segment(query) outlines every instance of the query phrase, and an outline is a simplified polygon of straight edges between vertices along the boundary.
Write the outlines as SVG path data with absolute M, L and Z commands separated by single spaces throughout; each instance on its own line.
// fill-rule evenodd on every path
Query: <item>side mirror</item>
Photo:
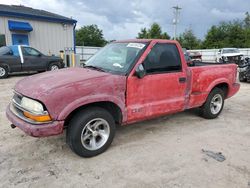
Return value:
M 146 75 L 146 72 L 143 65 L 141 64 L 140 64 L 136 67 L 135 74 L 136 76 L 141 79 L 142 78 Z
M 37 56 L 40 57 L 43 55 L 39 53 Z

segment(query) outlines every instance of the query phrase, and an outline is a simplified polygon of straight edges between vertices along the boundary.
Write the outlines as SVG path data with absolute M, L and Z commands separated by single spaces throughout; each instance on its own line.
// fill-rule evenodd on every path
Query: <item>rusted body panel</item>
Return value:
M 16 126 L 26 133 L 27 134 L 34 137 L 45 137 L 49 136 L 56 135 L 63 133 L 64 121 L 54 121 L 50 123 L 41 125 L 34 125 L 26 122 L 20 119 L 13 114 L 10 110 L 10 104 L 7 108 L 6 113 L 7 118 Z
M 126 76 L 114 75 L 103 72 L 88 69 L 78 68 L 72 68 L 60 70 L 56 72 L 50 72 L 28 77 L 24 79 L 17 83 L 14 89 L 19 93 L 23 95 L 42 102 L 46 107 L 49 113 L 54 120 L 64 120 L 68 116 L 70 112 L 83 105 L 95 102 L 107 101 L 112 102 L 119 106 L 124 115 L 125 113 L 125 94 Z
M 218 84 L 227 84 L 228 88 L 228 93 L 227 97 L 230 97 L 238 91 L 240 86 L 235 83 L 236 77 L 236 65 L 231 64 L 223 65 L 216 65 L 193 67 L 188 67 L 180 45 L 176 41 L 162 40 L 141 40 L 144 42 L 150 42 L 147 48 L 136 63 L 129 75 L 125 76 L 112 74 L 83 68 L 71 68 L 37 75 L 25 78 L 16 84 L 15 91 L 23 95 L 42 102 L 46 107 L 54 122 L 58 122 L 49 128 L 45 126 L 45 131 L 41 131 L 43 125 L 30 125 L 15 117 L 7 108 L 7 116 L 12 123 L 16 125 L 29 134 L 35 136 L 39 136 L 40 130 L 41 136 L 48 135 L 52 135 L 51 132 L 58 131 L 58 134 L 62 132 L 58 127 L 62 128 L 64 120 L 68 117 L 69 114 L 79 107 L 88 104 L 106 101 L 111 102 L 118 106 L 122 113 L 122 124 L 126 124 L 152 118 L 163 115 L 182 111 L 187 109 L 201 106 L 205 101 L 210 91 Z M 151 49 L 157 42 L 162 43 L 173 43 L 177 45 L 180 55 L 182 63 L 182 70 L 179 72 L 175 72 L 147 75 L 141 79 L 134 75 L 136 66 L 142 63 Z M 30 134 L 31 127 L 39 126 L 39 131 Z M 180 78 L 185 78 L 185 82 L 180 82 Z M 136 42 L 139 40 L 127 40 L 130 42 Z
M 190 98 L 189 103 L 187 108 L 192 108 L 200 106 L 204 103 L 208 95 L 213 88 L 217 85 L 224 83 L 228 85 L 228 95 L 225 97 L 227 98 L 235 94 L 235 90 L 234 92 L 236 86 L 233 86 L 234 81 L 235 83 L 236 77 L 236 65 L 232 64 L 226 64 L 222 65 L 215 65 L 196 67 L 188 67 L 191 71 L 192 75 L 191 76 L 191 80 L 190 84 L 191 84 Z
M 152 40 L 150 44 L 133 69 L 128 77 L 127 84 L 127 96 L 126 103 L 128 115 L 128 123 L 130 123 L 142 120 L 153 118 L 164 114 L 168 114 L 178 112 L 183 110 L 185 105 L 185 97 L 187 94 L 186 87 L 187 89 L 187 82 L 183 83 L 178 82 L 180 77 L 186 77 L 187 66 L 185 61 L 185 57 L 179 44 L 174 41 L 160 40 Z M 142 79 L 140 79 L 135 76 L 134 77 L 136 66 L 142 63 L 152 48 L 156 43 L 173 43 L 177 45 L 180 54 L 182 65 L 182 72 L 163 73 L 159 74 L 147 75 Z

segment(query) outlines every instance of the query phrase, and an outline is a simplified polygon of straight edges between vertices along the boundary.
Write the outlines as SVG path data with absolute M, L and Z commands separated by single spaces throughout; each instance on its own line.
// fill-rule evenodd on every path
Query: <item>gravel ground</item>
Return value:
M 142 187 L 146 188 L 163 187 L 209 187 L 213 188 L 220 187 L 243 187 L 250 188 L 250 94 L 250 84 L 242 84 L 239 93 L 226 101 L 224 109 L 219 118 L 212 120 L 206 120 L 198 116 L 195 110 L 191 110 L 181 113 L 149 121 L 118 128 L 116 136 L 112 145 L 105 153 L 90 159 L 81 158 L 74 154 L 65 143 L 65 134 L 46 138 L 34 138 L 26 135 L 17 128 L 11 130 L 10 123 L 5 116 L 5 109 L 12 96 L 12 88 L 17 81 L 25 76 L 21 75 L 8 78 L 0 81 L 0 187 L 115 187 Z M 202 152 L 202 149 L 221 153 L 227 160 L 220 162 Z

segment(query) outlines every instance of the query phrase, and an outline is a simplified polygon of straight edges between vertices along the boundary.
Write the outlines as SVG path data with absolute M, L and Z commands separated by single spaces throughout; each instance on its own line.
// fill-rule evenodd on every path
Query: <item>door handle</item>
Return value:
M 186 81 L 186 77 L 180 77 L 179 80 L 180 83 L 185 83 Z

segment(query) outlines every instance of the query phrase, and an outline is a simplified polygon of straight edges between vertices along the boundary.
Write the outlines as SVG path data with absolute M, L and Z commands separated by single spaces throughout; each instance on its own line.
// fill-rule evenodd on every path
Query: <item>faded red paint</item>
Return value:
M 52 123 L 41 125 L 33 125 L 29 123 L 25 122 L 14 115 L 10 110 L 9 105 L 6 111 L 7 118 L 12 122 L 18 127 L 22 130 L 27 134 L 34 137 L 45 137 L 49 136 L 56 135 L 63 133 L 63 129 L 64 121 L 53 121 Z
M 50 72 L 28 77 L 22 80 L 16 84 L 15 90 L 23 95 L 40 101 L 45 105 L 54 121 L 53 123 L 44 125 L 44 132 L 43 125 L 29 125 L 16 117 L 7 109 L 7 115 L 11 122 L 16 125 L 29 134 L 35 136 L 43 136 L 62 133 L 63 123 L 70 113 L 79 107 L 96 102 L 109 101 L 117 105 L 121 110 L 123 116 L 122 123 L 127 124 L 167 114 L 183 111 L 183 110 L 200 106 L 204 103 L 210 91 L 217 85 L 225 82 L 229 88 L 227 97 L 230 97 L 238 91 L 240 86 L 235 83 L 236 79 L 236 65 L 231 64 L 223 65 L 192 67 L 188 67 L 180 46 L 176 41 L 162 40 L 128 40 L 125 42 L 134 42 L 139 41 L 146 42 L 150 42 L 150 44 L 140 58 L 128 76 L 123 76 L 81 68 L 75 68 L 65 69 L 55 72 Z M 156 42 L 165 43 L 173 43 L 177 45 L 181 57 L 182 65 L 182 72 L 177 72 L 160 74 L 148 75 L 141 79 L 134 77 L 135 67 L 142 62 Z M 184 83 L 178 82 L 180 77 L 184 77 L 188 80 Z M 39 127 L 39 131 L 35 130 Z

